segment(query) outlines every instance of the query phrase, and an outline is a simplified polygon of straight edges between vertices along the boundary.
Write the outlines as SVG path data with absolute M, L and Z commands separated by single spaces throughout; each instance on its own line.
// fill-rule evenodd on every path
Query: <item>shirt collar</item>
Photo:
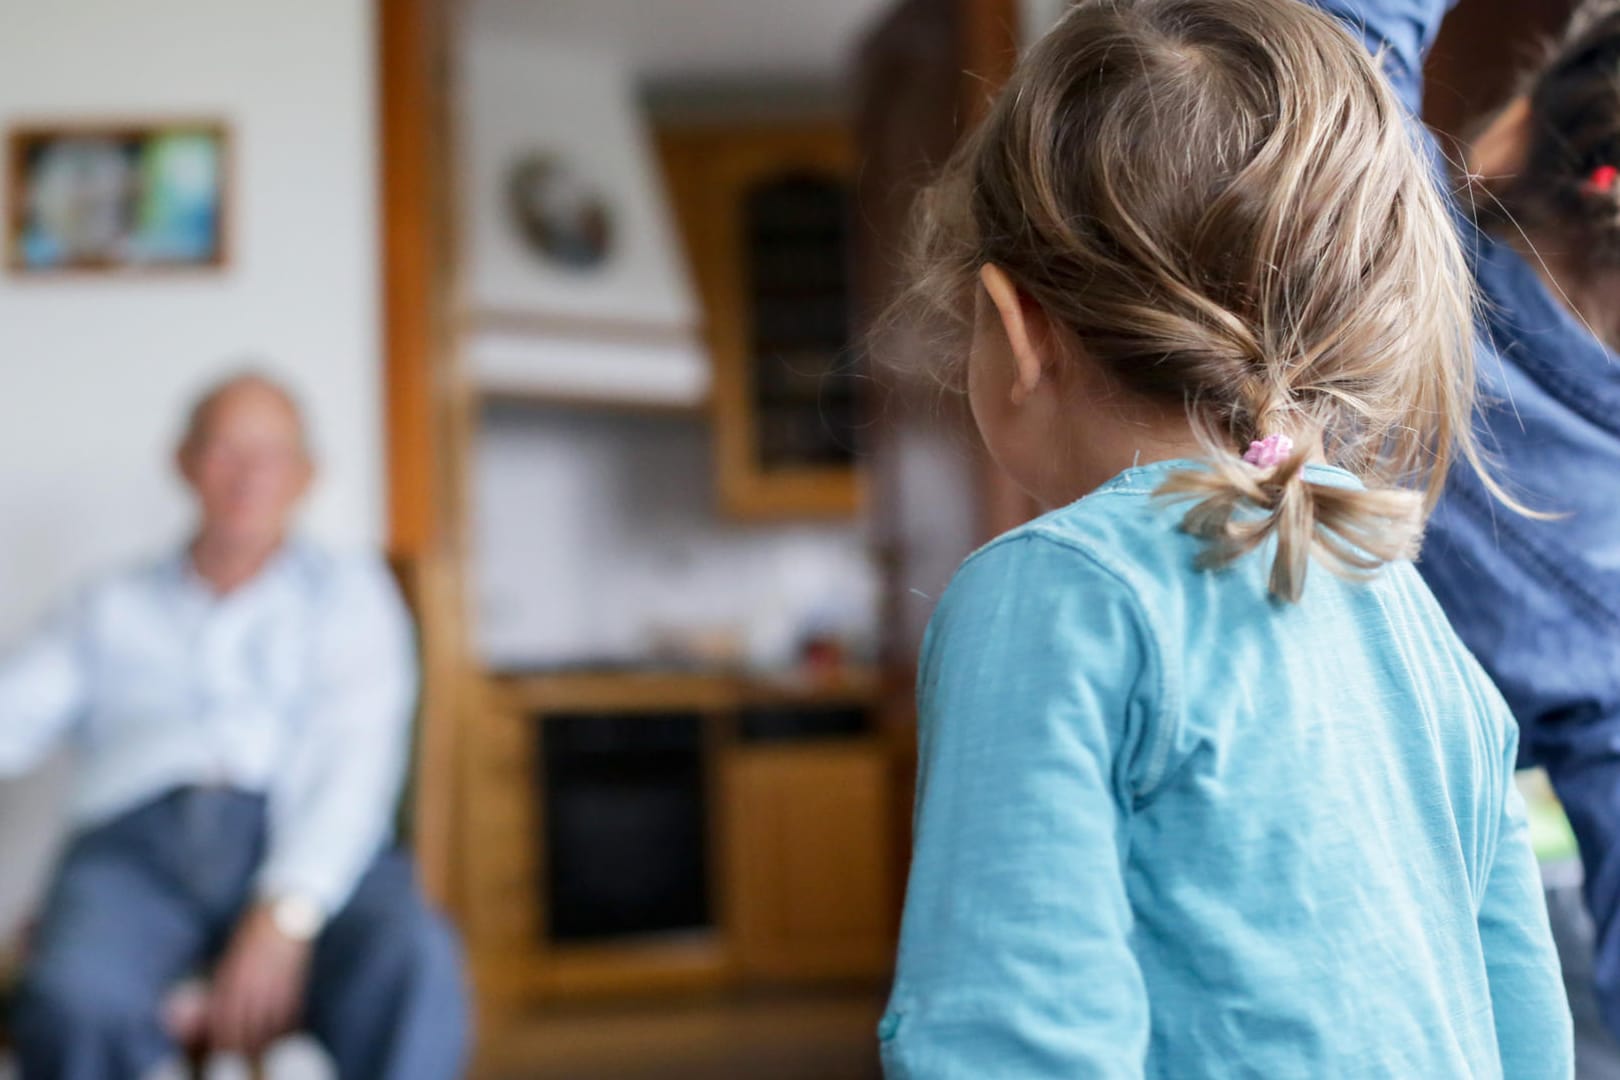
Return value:
M 1194 459 L 1169 459 L 1129 468 L 1097 488 L 1092 494 L 1112 492 L 1124 493 L 1151 494 L 1161 486 L 1171 473 L 1188 470 L 1200 470 L 1208 467 L 1207 463 Z M 1340 467 L 1321 463 L 1311 463 L 1306 466 L 1305 474 L 1312 482 L 1359 489 L 1364 487 L 1363 482 L 1351 472 Z
M 174 585 L 187 593 L 212 602 L 225 602 L 257 592 L 292 573 L 301 544 L 294 537 L 288 537 L 265 562 L 256 575 L 228 594 L 220 595 L 196 571 L 190 552 L 193 540 L 187 539 L 167 560 L 166 573 Z

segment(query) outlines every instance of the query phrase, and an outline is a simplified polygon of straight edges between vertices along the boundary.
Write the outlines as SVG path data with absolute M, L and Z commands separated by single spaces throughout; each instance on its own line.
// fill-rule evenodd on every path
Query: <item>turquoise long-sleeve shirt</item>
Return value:
M 1151 495 L 1178 462 L 1134 468 L 1079 502 L 1011 532 L 969 558 L 942 599 L 925 638 L 919 685 L 921 756 L 914 851 L 895 986 L 879 1035 L 890 1080 L 1165 1078 L 1566 1078 L 1572 1074 L 1570 1021 L 1514 774 L 1517 729 L 1499 694 L 1459 642 L 1411 564 L 1391 564 L 1369 581 L 1346 581 L 1314 567 L 1297 606 L 1268 600 L 1264 551 L 1218 573 L 1193 568 L 1201 544 L 1178 529 L 1183 509 Z M 1349 473 L 1313 465 L 1313 480 L 1355 485 Z

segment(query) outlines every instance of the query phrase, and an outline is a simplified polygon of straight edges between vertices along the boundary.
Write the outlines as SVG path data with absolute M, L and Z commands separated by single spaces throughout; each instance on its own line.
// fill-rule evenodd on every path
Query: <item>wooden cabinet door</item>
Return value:
M 726 514 L 744 520 L 843 517 L 854 515 L 861 506 L 861 477 L 852 442 L 859 402 L 852 395 L 865 382 L 855 376 L 857 346 L 850 327 L 847 224 L 852 155 L 848 132 L 834 123 L 802 123 L 780 127 L 668 129 L 660 134 L 661 155 L 688 256 L 703 303 L 706 341 L 714 364 L 712 404 L 719 499 Z M 795 221 L 793 201 L 821 187 L 835 203 L 812 207 Z M 756 213 L 774 192 L 789 200 L 763 219 Z M 834 217 L 816 241 L 817 229 L 814 219 L 830 212 Z M 770 237 L 767 226 L 785 210 L 788 221 Z
M 880 976 L 890 969 L 895 945 L 893 892 L 897 874 L 889 829 L 891 789 L 887 754 L 878 742 L 865 741 L 736 748 L 728 754 L 724 771 L 728 916 L 738 965 L 745 974 L 777 980 Z

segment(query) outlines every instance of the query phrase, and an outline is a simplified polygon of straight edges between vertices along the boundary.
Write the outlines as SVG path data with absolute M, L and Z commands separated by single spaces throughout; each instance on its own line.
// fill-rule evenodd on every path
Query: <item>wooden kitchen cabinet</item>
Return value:
M 712 398 L 718 495 L 724 513 L 745 520 L 853 516 L 862 504 L 858 441 L 866 422 L 860 352 L 852 332 L 850 265 L 852 151 L 847 130 L 830 122 L 759 128 L 709 127 L 664 130 L 659 138 L 662 157 L 704 314 L 704 337 L 714 365 Z
M 880 976 L 890 969 L 894 945 L 895 854 L 886 824 L 891 815 L 890 756 L 876 739 L 829 742 L 823 745 L 740 746 L 729 752 L 724 769 L 729 905 L 738 965 L 748 976 L 783 980 Z

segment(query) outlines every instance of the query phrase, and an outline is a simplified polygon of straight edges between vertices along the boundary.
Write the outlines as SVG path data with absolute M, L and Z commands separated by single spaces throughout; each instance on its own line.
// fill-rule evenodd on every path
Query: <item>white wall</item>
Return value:
M 383 533 L 374 175 L 372 13 L 366 0 L 0 0 L 0 128 L 15 122 L 193 115 L 222 117 L 233 128 L 235 173 L 231 266 L 223 273 L 185 279 L 26 281 L 0 272 L 0 647 L 15 639 L 69 585 L 87 573 L 173 543 L 186 527 L 187 506 L 168 469 L 168 452 L 184 402 L 201 385 L 247 356 L 290 381 L 306 401 L 325 475 L 307 518 L 310 533 L 341 545 L 375 544 Z M 13 920 L 35 874 L 48 793 L 37 784 L 0 786 L 0 937 Z

